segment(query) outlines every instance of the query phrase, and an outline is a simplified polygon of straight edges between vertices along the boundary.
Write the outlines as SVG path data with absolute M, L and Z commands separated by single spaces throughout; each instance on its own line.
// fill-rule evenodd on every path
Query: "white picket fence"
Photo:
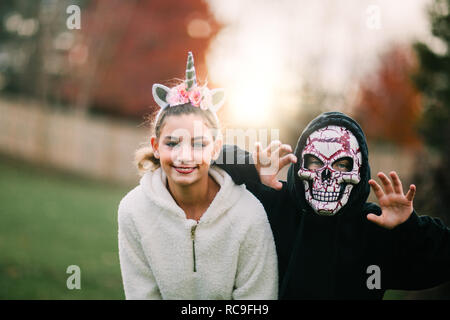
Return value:
M 66 111 L 47 111 L 33 103 L 22 102 L 0 99 L 0 152 L 34 162 L 87 175 L 96 178 L 105 179 L 132 184 L 138 181 L 137 172 L 132 163 L 134 152 L 138 146 L 148 138 L 149 129 L 146 127 L 107 119 L 83 117 Z

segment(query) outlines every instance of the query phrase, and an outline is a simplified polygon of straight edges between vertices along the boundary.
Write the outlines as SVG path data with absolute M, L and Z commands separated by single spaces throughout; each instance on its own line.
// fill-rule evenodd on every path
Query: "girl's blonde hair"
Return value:
M 204 119 L 205 123 L 212 130 L 214 141 L 220 134 L 219 122 L 216 115 L 208 109 L 204 110 L 189 103 L 186 104 L 163 108 L 151 124 L 151 135 L 155 135 L 158 140 L 166 119 L 171 116 L 187 115 L 192 114 L 199 115 Z M 149 170 L 155 171 L 160 165 L 159 159 L 154 156 L 154 151 L 150 143 L 147 142 L 135 151 L 135 156 L 134 163 L 137 167 L 140 176 L 144 175 Z

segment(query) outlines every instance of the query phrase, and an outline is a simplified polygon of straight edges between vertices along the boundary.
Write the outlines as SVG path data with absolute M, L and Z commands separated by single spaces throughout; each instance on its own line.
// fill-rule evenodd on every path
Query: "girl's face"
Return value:
M 170 116 L 166 118 L 160 132 L 160 138 L 152 137 L 151 142 L 155 153 L 155 157 L 160 160 L 161 167 L 171 181 L 176 184 L 186 186 L 191 185 L 203 179 L 207 179 L 211 161 L 216 159 L 220 151 L 222 145 L 219 139 L 214 140 L 210 128 L 206 126 L 205 121 L 200 115 L 188 114 L 190 115 L 182 115 Z

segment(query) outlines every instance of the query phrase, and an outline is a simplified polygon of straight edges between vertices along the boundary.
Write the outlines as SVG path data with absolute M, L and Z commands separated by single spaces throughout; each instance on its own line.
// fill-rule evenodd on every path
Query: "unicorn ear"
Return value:
M 170 88 L 160 84 L 153 84 L 152 89 L 152 91 L 153 97 L 155 101 L 161 108 L 165 108 L 168 104 L 166 100 L 167 99 L 167 95 L 170 90 Z
M 209 108 L 213 111 L 216 112 L 221 108 L 225 101 L 225 93 L 224 89 L 215 89 L 211 90 L 212 106 Z

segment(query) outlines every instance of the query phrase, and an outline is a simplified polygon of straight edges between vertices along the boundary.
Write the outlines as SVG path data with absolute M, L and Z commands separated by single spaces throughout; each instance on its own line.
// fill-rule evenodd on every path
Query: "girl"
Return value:
M 222 144 L 216 112 L 223 102 L 224 95 L 222 90 L 210 90 L 196 85 L 192 54 L 189 53 L 185 82 L 171 89 L 158 84 L 153 85 L 153 96 L 161 109 L 155 119 L 154 133 L 151 139 L 151 147 L 141 149 L 136 152 L 136 162 L 143 175 L 138 186 L 129 192 L 120 202 L 118 215 L 119 229 L 119 257 L 126 298 L 131 299 L 276 299 L 278 283 L 277 259 L 273 237 L 264 209 L 255 197 L 242 186 L 235 185 L 229 175 L 211 163 L 218 157 Z

